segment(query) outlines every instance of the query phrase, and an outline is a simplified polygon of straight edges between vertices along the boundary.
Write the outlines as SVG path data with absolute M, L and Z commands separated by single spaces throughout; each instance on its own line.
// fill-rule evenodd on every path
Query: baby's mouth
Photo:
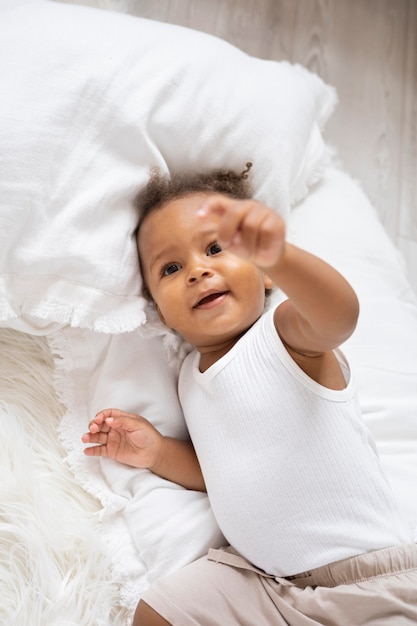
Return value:
M 193 308 L 209 308 L 213 305 L 219 302 L 224 300 L 228 292 L 224 291 L 222 292 L 215 292 L 207 295 L 203 297 L 195 304 Z

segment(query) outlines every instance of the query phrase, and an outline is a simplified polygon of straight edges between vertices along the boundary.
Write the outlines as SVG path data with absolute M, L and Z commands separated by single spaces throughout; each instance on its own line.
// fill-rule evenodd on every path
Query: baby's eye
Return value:
M 207 252 L 208 256 L 217 254 L 221 252 L 222 250 L 221 246 L 216 242 L 215 242 L 211 244 L 210 245 Z
M 161 273 L 162 276 L 167 276 L 172 274 L 176 272 L 181 268 L 180 264 L 176 263 L 169 263 L 162 268 Z

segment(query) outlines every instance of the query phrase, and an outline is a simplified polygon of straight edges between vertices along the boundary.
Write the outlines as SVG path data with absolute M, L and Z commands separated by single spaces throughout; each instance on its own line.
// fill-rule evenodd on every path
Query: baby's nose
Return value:
M 190 272 L 188 278 L 188 283 L 192 283 L 199 280 L 199 279 L 208 277 L 213 274 L 212 273 L 210 269 L 200 264 L 199 265 L 194 267 Z

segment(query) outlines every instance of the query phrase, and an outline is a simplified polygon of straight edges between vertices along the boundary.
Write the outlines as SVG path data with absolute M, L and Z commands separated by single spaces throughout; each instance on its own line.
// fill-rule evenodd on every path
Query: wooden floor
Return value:
M 327 82 L 335 86 L 339 96 L 339 105 L 326 127 L 326 140 L 336 147 L 346 169 L 359 180 L 378 211 L 387 230 L 405 256 L 413 285 L 417 292 L 417 0 L 59 0 L 73 4 L 84 4 L 183 25 L 214 34 L 258 57 L 299 62 L 318 74 Z

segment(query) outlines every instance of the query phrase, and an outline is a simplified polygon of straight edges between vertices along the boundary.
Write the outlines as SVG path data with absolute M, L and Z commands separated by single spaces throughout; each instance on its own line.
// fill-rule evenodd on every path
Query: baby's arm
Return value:
M 184 441 L 164 436 L 146 419 L 138 415 L 126 413 L 118 409 L 107 409 L 98 413 L 89 425 L 89 432 L 82 435 L 82 441 L 87 444 L 97 444 L 92 447 L 88 447 L 84 451 L 87 456 L 99 456 L 108 457 L 125 464 L 141 469 L 148 469 L 161 477 L 181 485 L 188 489 L 205 491 L 205 485 L 194 449 L 190 441 Z
M 235 200 L 221 195 L 209 197 L 200 211 L 201 218 L 213 220 L 216 224 L 219 242 L 235 253 L 250 260 L 269 276 L 289 298 L 277 310 L 275 317 L 277 330 L 289 350 L 313 358 L 338 346 L 350 336 L 356 325 L 359 310 L 357 297 L 349 284 L 335 269 L 319 258 L 285 241 L 285 224 L 281 217 L 266 206 L 254 200 Z

